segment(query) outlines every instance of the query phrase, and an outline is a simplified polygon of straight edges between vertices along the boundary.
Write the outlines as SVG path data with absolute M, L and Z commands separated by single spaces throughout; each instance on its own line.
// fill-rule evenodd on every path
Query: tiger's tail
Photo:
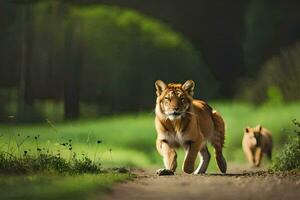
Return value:
M 214 133 L 215 135 L 213 140 L 212 143 L 215 149 L 216 158 L 217 164 L 219 168 L 222 173 L 226 173 L 227 169 L 227 164 L 222 152 L 222 149 L 224 145 L 225 139 L 225 123 L 223 119 L 219 113 L 214 110 L 212 112 L 212 118 L 214 123 L 215 131 Z

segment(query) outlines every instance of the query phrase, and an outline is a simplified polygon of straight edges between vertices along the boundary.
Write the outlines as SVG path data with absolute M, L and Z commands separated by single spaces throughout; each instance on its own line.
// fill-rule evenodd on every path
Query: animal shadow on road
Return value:
M 245 172 L 232 173 L 228 173 L 224 174 L 220 173 L 214 173 L 198 174 L 201 176 L 208 176 L 206 177 L 213 176 L 230 177 L 241 177 L 256 176 L 263 175 L 267 172 L 263 171 L 243 171 Z

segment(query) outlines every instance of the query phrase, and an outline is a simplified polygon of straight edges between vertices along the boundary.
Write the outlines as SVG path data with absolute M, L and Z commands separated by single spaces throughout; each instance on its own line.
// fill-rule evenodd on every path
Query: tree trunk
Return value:
M 80 74 L 82 62 L 82 43 L 81 30 L 82 28 L 79 21 L 77 24 L 73 24 L 75 20 L 71 18 L 66 28 L 65 41 L 65 49 L 66 55 L 64 86 L 64 118 L 68 120 L 73 119 L 77 119 L 80 114 L 80 108 L 79 104 L 80 100 Z M 77 31 L 74 29 L 78 29 Z
M 23 17 L 23 24 L 22 53 L 20 71 L 19 94 L 19 99 L 18 116 L 19 116 L 21 120 L 29 120 L 28 117 L 32 117 L 28 115 L 30 114 L 32 110 L 32 102 L 33 104 L 32 96 L 30 93 L 30 76 L 32 55 L 33 32 L 33 22 L 32 5 L 31 3 L 27 3 L 22 5 Z

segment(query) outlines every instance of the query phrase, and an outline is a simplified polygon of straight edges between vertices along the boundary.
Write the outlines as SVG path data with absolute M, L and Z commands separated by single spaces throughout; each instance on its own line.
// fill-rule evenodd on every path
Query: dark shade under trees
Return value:
M 139 111 L 153 108 L 155 98 L 153 82 L 157 79 L 162 79 L 167 82 L 182 81 L 193 78 L 196 82 L 196 97 L 204 99 L 231 98 L 239 95 L 243 80 L 251 78 L 254 82 L 259 73 L 269 73 L 263 69 L 264 63 L 272 57 L 280 54 L 280 50 L 294 44 L 300 37 L 300 28 L 299 4 L 295 1 L 288 2 L 279 0 L 211 1 L 206 0 L 185 2 L 177 0 L 154 1 L 127 0 L 85 0 L 51 1 L 46 0 L 0 1 L 0 103 L 6 106 L 0 108 L 0 121 L 8 115 L 18 115 L 19 119 L 43 119 L 43 114 L 36 107 L 37 103 L 51 101 L 64 104 L 64 119 L 75 119 L 81 116 L 80 108 L 85 104 L 92 113 L 102 114 Z M 292 100 L 289 94 L 283 93 L 288 96 L 287 100 Z

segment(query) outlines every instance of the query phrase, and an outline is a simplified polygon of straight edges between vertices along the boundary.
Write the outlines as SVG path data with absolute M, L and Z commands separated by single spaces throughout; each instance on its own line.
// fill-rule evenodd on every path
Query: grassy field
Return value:
M 72 176 L 66 175 L 47 175 L 43 174 L 27 175 L 9 175 L 0 175 L 0 191 L 1 199 L 20 199 L 24 200 L 55 199 L 73 199 L 95 199 L 103 192 L 111 186 L 114 182 L 123 180 L 129 178 L 130 174 L 122 174 L 106 173 L 108 174 L 88 175 L 87 174 L 83 175 Z
M 100 162 L 104 168 L 112 167 L 129 166 L 148 168 L 162 167 L 162 161 L 155 148 L 155 139 L 156 135 L 154 127 L 154 113 L 150 112 L 148 113 L 126 115 L 104 118 L 93 120 L 82 120 L 75 122 L 57 123 L 47 120 L 43 124 L 27 125 L 15 124 L 13 117 L 10 124 L 4 124 L 0 125 L 0 145 L 1 151 L 10 152 L 18 156 L 22 156 L 24 151 L 28 151 L 31 154 L 37 154 L 37 148 L 54 153 L 58 152 L 63 155 L 68 160 L 74 152 L 79 156 L 83 154 L 91 158 L 93 161 Z M 225 156 L 229 162 L 246 162 L 241 147 L 241 142 L 243 135 L 243 128 L 247 126 L 253 126 L 260 124 L 268 128 L 273 134 L 275 142 L 275 151 L 281 148 L 279 146 L 285 142 L 289 134 L 293 134 L 292 125 L 291 120 L 300 118 L 300 103 L 272 105 L 266 105 L 258 107 L 243 103 L 231 102 L 222 103 L 214 102 L 210 104 L 220 112 L 226 121 L 227 129 L 225 148 Z M 127 175 L 110 177 L 112 175 L 104 175 L 54 176 L 41 176 L 37 175 L 29 176 L 8 176 L 4 179 L 0 178 L 0 194 L 10 195 L 7 191 L 12 191 L 11 195 L 20 196 L 24 195 L 30 199 L 30 195 L 40 196 L 38 195 L 60 195 L 62 196 L 73 193 L 72 191 L 80 191 L 74 183 L 78 182 L 82 183 L 82 190 L 88 191 L 92 191 L 94 187 L 108 186 L 115 180 L 123 179 Z M 72 139 L 72 151 L 61 144 Z M 209 171 L 216 171 L 214 158 L 210 165 Z M 56 194 L 56 190 L 63 185 L 65 193 Z M 183 152 L 179 150 L 179 164 L 180 168 L 183 157 Z M 32 194 L 26 193 L 28 187 L 36 188 Z
M 103 167 L 127 166 L 148 167 L 157 165 L 161 165 L 161 159 L 156 150 L 154 145 L 156 135 L 154 127 L 154 113 L 149 112 L 135 115 L 125 115 L 94 120 L 72 122 L 56 124 L 54 122 L 46 121 L 42 124 L 30 125 L 15 125 L 12 119 L 10 124 L 0 125 L 0 146 L 1 150 L 12 151 L 16 153 L 28 150 L 35 154 L 36 147 L 42 147 L 54 152 L 58 150 L 68 158 L 70 152 L 60 144 L 71 139 L 73 144 L 73 151 L 79 154 L 85 154 L 94 160 L 101 162 Z M 227 128 L 225 148 L 225 154 L 228 160 L 240 162 L 244 161 L 243 154 L 241 150 L 241 141 L 243 134 L 243 128 L 247 126 L 253 126 L 260 124 L 268 128 L 273 134 L 275 142 L 275 150 L 281 143 L 285 142 L 287 135 L 291 133 L 290 127 L 292 127 L 291 119 L 300 118 L 300 103 L 284 105 L 267 105 L 259 107 L 255 107 L 249 104 L 232 102 L 222 103 L 211 103 L 211 105 L 221 113 L 225 120 Z M 18 150 L 16 143 L 24 142 Z M 35 136 L 39 136 L 38 140 L 33 139 Z M 100 144 L 96 143 L 101 140 Z

